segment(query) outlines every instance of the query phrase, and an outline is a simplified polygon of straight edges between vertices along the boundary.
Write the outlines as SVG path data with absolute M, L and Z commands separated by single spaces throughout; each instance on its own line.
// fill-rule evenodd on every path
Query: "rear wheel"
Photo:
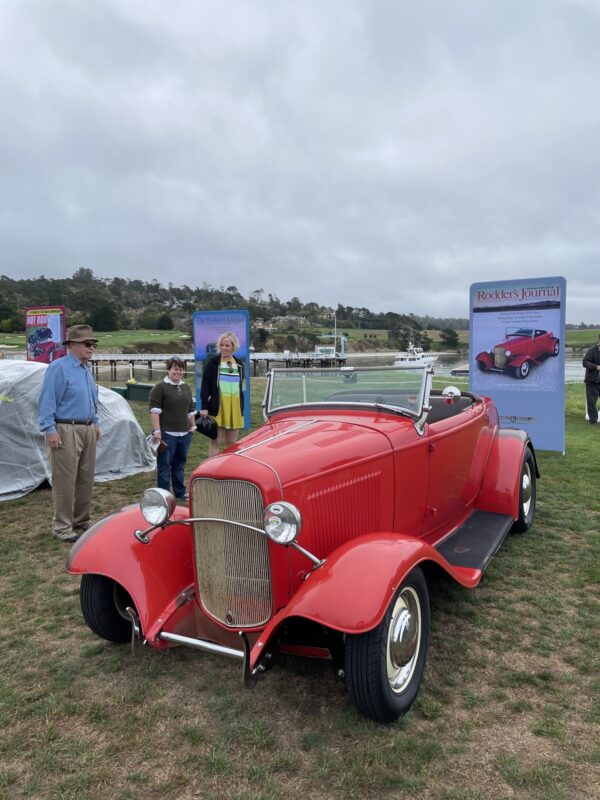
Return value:
M 531 366 L 531 362 L 526 359 L 520 366 L 515 368 L 515 374 L 517 378 L 521 379 L 525 379 L 529 375 Z
M 522 464 L 519 495 L 519 517 L 512 527 L 512 531 L 516 533 L 523 533 L 531 527 L 535 514 L 537 492 L 536 491 L 536 482 L 535 461 L 531 451 L 528 447 Z
M 428 645 L 430 612 L 427 585 L 422 571 L 416 567 L 407 577 L 392 600 L 381 623 L 374 629 L 364 634 L 347 636 L 345 650 L 346 680 L 351 700 L 361 713 L 378 722 L 391 722 L 408 710 L 416 697 L 420 686 L 425 666 Z
M 86 622 L 92 631 L 104 639 L 117 643 L 127 643 L 131 638 L 131 620 L 125 610 L 128 606 L 134 608 L 133 602 L 129 594 L 117 583 L 109 578 L 99 575 L 88 574 L 82 576 L 80 591 L 80 601 L 82 613 Z

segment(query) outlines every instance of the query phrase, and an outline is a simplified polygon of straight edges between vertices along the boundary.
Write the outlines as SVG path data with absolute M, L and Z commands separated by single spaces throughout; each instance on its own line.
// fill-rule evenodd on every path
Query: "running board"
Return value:
M 452 566 L 478 569 L 483 572 L 501 545 L 505 537 L 514 523 L 514 519 L 509 515 L 504 515 L 479 510 L 475 510 L 453 534 L 444 540 L 435 548 Z

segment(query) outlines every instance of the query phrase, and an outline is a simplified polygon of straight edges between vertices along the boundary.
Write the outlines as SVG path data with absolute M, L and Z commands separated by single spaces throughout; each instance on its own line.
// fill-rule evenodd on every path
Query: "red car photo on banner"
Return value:
M 566 279 L 559 276 L 488 281 L 472 284 L 470 288 L 469 387 L 472 392 L 491 397 L 499 411 L 500 423 L 505 427 L 522 429 L 529 435 L 536 448 L 564 452 L 565 446 L 565 338 Z
M 560 348 L 559 339 L 554 336 L 552 332 L 540 329 L 520 327 L 518 328 L 506 328 L 504 340 L 499 342 L 490 350 L 479 353 L 476 358 L 478 368 L 482 371 L 494 371 L 508 374 L 518 379 L 523 379 L 527 378 L 532 367 L 541 365 L 547 358 L 559 356 Z
M 57 306 L 53 307 L 38 307 L 25 309 L 25 321 L 27 352 L 27 360 L 48 364 L 54 360 L 65 355 L 67 351 L 64 342 L 66 334 L 66 315 L 64 306 Z

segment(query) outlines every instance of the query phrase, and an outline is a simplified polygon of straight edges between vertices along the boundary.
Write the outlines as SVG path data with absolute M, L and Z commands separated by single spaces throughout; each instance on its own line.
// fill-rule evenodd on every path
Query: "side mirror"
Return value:
M 447 386 L 442 392 L 442 396 L 447 404 L 451 405 L 457 402 L 461 398 L 461 394 L 460 389 L 454 386 Z

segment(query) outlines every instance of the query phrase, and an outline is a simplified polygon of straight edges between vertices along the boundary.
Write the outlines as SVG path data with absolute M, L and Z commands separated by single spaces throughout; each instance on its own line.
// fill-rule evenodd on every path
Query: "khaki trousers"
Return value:
M 96 449 L 96 431 L 93 425 L 77 425 L 58 423 L 57 428 L 63 446 L 57 449 L 49 448 L 49 455 L 52 474 L 52 490 L 54 511 L 53 524 L 53 532 L 60 535 L 70 535 L 74 533 L 81 533 L 90 525 L 90 513 L 95 471 Z

